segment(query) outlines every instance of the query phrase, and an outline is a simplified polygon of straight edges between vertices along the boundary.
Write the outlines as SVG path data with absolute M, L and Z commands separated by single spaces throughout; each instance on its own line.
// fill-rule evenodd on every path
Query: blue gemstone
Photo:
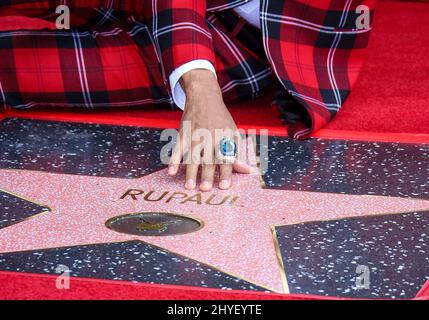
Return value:
M 236 147 L 235 142 L 230 140 L 222 139 L 220 143 L 220 147 L 223 155 L 226 156 L 235 156 L 236 154 Z

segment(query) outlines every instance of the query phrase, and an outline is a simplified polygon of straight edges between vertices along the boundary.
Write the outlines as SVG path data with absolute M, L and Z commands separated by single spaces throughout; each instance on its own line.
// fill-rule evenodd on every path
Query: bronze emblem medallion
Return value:
M 111 230 L 121 233 L 140 236 L 169 236 L 185 234 L 195 232 L 203 228 L 204 225 L 202 221 L 186 216 L 176 214 L 156 212 L 146 212 L 144 213 L 139 213 L 123 215 L 111 218 L 104 224 Z

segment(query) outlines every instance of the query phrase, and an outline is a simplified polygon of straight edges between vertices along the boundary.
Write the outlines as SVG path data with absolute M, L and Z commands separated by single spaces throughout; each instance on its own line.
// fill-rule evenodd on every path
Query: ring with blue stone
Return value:
M 225 138 L 224 138 L 220 140 L 219 144 L 220 154 L 224 159 L 229 160 L 234 160 L 237 156 L 237 146 L 235 142 L 235 141 Z

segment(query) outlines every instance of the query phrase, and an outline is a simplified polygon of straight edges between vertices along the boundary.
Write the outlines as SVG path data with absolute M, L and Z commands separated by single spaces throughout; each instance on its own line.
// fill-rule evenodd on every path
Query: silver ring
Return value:
M 237 146 L 235 142 L 235 141 L 225 138 L 224 138 L 220 140 L 219 145 L 219 151 L 220 157 L 222 160 L 226 160 L 228 162 L 234 162 L 237 156 Z

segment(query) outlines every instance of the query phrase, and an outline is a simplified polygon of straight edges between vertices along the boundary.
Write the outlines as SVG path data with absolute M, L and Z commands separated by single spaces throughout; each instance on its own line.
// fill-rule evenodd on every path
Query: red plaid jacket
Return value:
M 260 44 L 254 45 L 258 38 L 251 39 L 252 32 L 243 32 L 227 23 L 222 14 L 248 0 L 213 0 L 201 1 L 179 0 L 73 0 L 66 1 L 39 0 L 0 0 L 0 99 L 5 107 L 28 108 L 40 105 L 77 107 L 134 106 L 172 101 L 167 80 L 170 73 L 182 64 L 195 59 L 210 60 L 216 67 L 220 83 L 226 102 L 260 95 L 276 78 L 289 93 L 307 112 L 309 121 L 296 123 L 289 128 L 292 136 L 301 140 L 331 120 L 342 106 L 358 76 L 364 59 L 370 30 L 356 30 L 357 6 L 366 5 L 373 11 L 377 0 L 261 0 L 261 19 L 262 31 Z M 55 30 L 55 7 L 60 4 L 70 5 L 72 30 Z

